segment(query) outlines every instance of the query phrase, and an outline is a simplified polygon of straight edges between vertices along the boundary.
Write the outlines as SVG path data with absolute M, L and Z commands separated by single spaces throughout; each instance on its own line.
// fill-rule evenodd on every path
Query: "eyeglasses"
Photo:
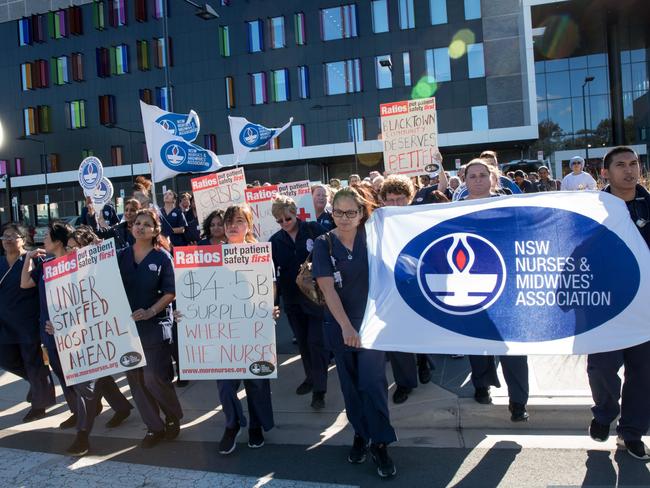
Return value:
M 337 218 L 341 218 L 344 216 L 349 219 L 354 219 L 361 212 L 358 210 L 353 210 L 343 211 L 338 209 L 334 209 L 332 213 L 333 216 Z
M 282 224 L 283 222 L 287 223 L 292 221 L 293 219 L 293 217 L 283 217 L 285 218 L 276 219 L 276 221 L 278 224 Z
M 4 235 L 0 237 L 0 241 L 16 241 L 20 239 L 23 239 L 23 236 L 19 235 Z

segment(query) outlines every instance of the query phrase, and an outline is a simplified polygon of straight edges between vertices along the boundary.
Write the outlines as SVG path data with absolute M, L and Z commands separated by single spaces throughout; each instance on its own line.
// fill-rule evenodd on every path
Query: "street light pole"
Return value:
M 582 88 L 583 116 L 584 129 L 585 133 L 585 166 L 584 170 L 588 164 L 589 158 L 589 153 L 588 132 L 587 125 L 586 106 L 585 89 L 586 85 L 595 79 L 594 76 L 589 76 L 584 79 L 584 82 Z
M 41 144 L 41 155 L 40 153 L 41 171 L 43 172 L 45 179 L 45 192 L 47 201 L 45 202 L 47 215 L 48 225 L 51 219 L 51 212 L 49 199 L 48 186 L 48 177 L 47 156 L 45 144 L 45 141 L 39 139 L 31 138 L 27 136 L 21 136 L 17 138 L 18 140 L 27 141 L 33 142 Z

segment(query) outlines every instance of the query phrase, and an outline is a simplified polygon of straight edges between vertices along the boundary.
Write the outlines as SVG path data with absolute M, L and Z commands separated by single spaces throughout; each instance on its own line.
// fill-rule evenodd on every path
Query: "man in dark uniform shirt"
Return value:
M 588 355 L 587 369 L 594 405 L 592 409 L 593 417 L 589 430 L 591 438 L 600 442 L 606 441 L 609 435 L 610 425 L 620 413 L 617 429 L 617 446 L 625 448 L 632 457 L 643 460 L 650 460 L 650 452 L 641 439 L 647 433 L 650 426 L 650 341 L 620 350 Z M 620 146 L 610 150 L 604 157 L 602 175 L 610 183 L 604 190 L 620 198 L 625 201 L 632 220 L 650 248 L 650 193 L 638 183 L 640 176 L 640 167 L 638 155 L 630 147 Z M 621 366 L 625 366 L 625 377 L 622 387 L 618 372 Z

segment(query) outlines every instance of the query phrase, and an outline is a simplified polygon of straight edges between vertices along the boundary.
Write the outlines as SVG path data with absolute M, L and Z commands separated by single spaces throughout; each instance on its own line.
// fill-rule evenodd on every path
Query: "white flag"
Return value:
M 236 162 L 241 163 L 249 152 L 265 145 L 272 139 L 278 136 L 291 125 L 293 121 L 293 116 L 285 125 L 280 128 L 268 128 L 261 125 L 249 122 L 245 117 L 234 117 L 228 116 L 232 142 Z

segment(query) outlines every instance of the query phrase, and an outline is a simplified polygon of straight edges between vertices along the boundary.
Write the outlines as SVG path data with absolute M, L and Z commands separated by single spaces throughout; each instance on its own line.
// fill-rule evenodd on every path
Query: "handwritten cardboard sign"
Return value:
M 436 172 L 440 169 L 435 157 L 438 151 L 437 132 L 437 122 L 435 98 L 427 98 L 380 104 L 380 113 L 382 132 L 384 164 L 387 173 L 394 174 L 416 175 Z
M 271 251 L 270 243 L 254 243 L 248 244 L 176 247 L 174 251 L 177 308 L 183 316 L 178 325 L 180 375 L 182 379 L 226 379 L 277 378 L 277 365 L 275 323 L 272 314 L 274 302 Z
M 49 316 L 55 330 L 54 337 L 67 386 L 118 373 L 146 365 L 144 354 L 135 323 L 131 318 L 131 309 L 122 282 L 117 262 L 114 239 L 87 246 L 60 258 L 45 263 L 43 271 Z
M 297 210 L 297 217 L 304 221 L 316 221 L 316 216 L 310 186 L 309 179 L 300 181 L 275 185 L 250 188 L 245 190 L 245 195 L 246 201 L 251 208 L 254 218 L 254 227 L 253 231 L 259 241 L 266 241 L 276 232 L 280 229 L 280 225 L 276 221 L 275 217 L 271 214 L 272 200 L 278 194 L 286 195 L 292 198 L 296 204 Z
M 243 168 L 238 168 L 191 179 L 192 190 L 195 198 L 196 207 L 199 224 L 201 226 L 206 217 L 214 210 L 224 210 L 230 206 L 245 202 L 244 190 L 246 189 L 246 182 Z

